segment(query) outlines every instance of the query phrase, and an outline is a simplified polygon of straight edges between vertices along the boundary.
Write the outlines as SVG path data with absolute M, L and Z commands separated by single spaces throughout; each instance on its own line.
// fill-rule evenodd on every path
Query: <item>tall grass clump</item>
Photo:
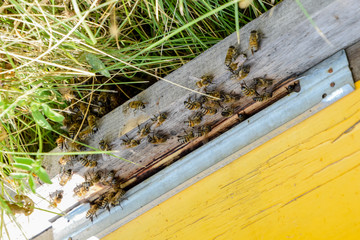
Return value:
M 55 140 L 59 134 L 66 134 L 62 128 L 65 114 L 74 102 L 67 99 L 66 93 L 69 89 L 78 93 L 76 100 L 86 102 L 86 97 L 81 95 L 81 91 L 86 90 L 96 94 L 103 85 L 115 85 L 123 102 L 189 61 L 269 9 L 281 0 L 199 0 L 195 1 L 177 0 L 170 1 L 162 0 L 5 0 L 0 5 L 0 115 L 1 120 L 0 131 L 0 181 L 1 189 L 0 200 L 1 214 L 12 214 L 8 204 L 14 201 L 14 195 L 26 194 L 30 191 L 35 192 L 36 180 L 47 183 L 51 182 L 41 163 L 44 153 L 56 147 Z

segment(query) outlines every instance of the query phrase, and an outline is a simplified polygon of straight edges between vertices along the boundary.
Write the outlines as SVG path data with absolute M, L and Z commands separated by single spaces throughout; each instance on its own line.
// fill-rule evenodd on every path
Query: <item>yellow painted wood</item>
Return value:
M 104 240 L 115 239 L 152 239 L 217 239 L 328 239 L 360 239 L 360 124 L 355 124 L 360 118 L 360 89 L 294 127 L 181 192 L 105 237 Z

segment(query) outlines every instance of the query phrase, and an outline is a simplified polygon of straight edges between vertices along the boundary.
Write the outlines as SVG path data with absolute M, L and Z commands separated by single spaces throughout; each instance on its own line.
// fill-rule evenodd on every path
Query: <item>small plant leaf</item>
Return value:
M 35 161 L 33 159 L 25 157 L 13 157 L 14 161 L 17 163 L 25 164 L 28 165 L 32 165 Z
M 8 213 L 12 213 L 10 208 L 5 200 L 1 197 L 0 198 L 0 207 L 6 211 Z
M 32 175 L 29 175 L 29 181 L 28 179 L 29 186 L 32 192 L 35 193 L 36 191 L 36 186 L 35 181 Z
M 38 109 L 38 104 L 31 104 L 31 110 L 33 118 L 37 124 L 46 129 L 51 130 L 53 130 L 52 129 L 51 125 L 47 122 L 45 118 L 42 114 Z
M 110 72 L 104 68 L 106 68 L 106 67 L 102 61 L 95 55 L 90 53 L 87 53 L 85 56 L 87 61 L 92 67 L 95 71 L 99 72 L 103 75 L 109 78 L 111 77 Z
M 30 175 L 26 173 L 10 173 L 10 176 L 12 176 L 12 178 L 17 179 L 21 179 L 26 178 Z
M 45 169 L 41 167 L 37 168 L 34 168 L 34 173 L 39 177 L 41 181 L 45 183 L 52 184 L 52 182 Z
M 13 165 L 14 167 L 29 171 L 33 170 L 32 169 L 32 166 L 26 165 L 28 164 L 17 163 L 13 163 Z
M 41 105 L 43 109 L 46 116 L 53 121 L 57 122 L 62 123 L 63 119 L 64 121 L 64 116 L 58 113 L 49 107 L 47 104 L 44 103 Z

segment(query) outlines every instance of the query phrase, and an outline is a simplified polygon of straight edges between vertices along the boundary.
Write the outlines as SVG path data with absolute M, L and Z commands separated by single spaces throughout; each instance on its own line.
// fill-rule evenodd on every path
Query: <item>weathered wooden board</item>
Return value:
M 346 49 L 346 51 L 348 58 L 351 70 L 353 75 L 354 81 L 360 81 L 360 42 L 358 42 Z
M 252 78 L 261 77 L 273 78 L 277 84 L 292 75 L 301 73 L 339 50 L 347 47 L 360 39 L 359 11 L 360 4 L 357 0 L 331 1 L 323 0 L 319 1 L 303 0 L 302 3 L 331 45 L 324 41 L 294 1 L 284 1 L 269 12 L 263 15 L 241 29 L 240 33 L 241 45 L 236 47 L 242 52 L 246 52 L 249 57 L 247 64 L 251 66 L 250 74 L 245 80 L 247 84 L 251 84 Z M 97 146 L 102 137 L 111 142 L 113 150 L 119 151 L 115 154 L 136 163 L 132 164 L 121 160 L 100 155 L 95 157 L 98 161 L 99 168 L 114 169 L 118 171 L 118 175 L 126 180 L 124 186 L 131 186 L 180 157 L 179 151 L 183 148 L 177 141 L 177 135 L 183 134 L 182 128 L 186 128 L 184 122 L 192 112 L 184 108 L 183 102 L 190 96 L 195 96 L 190 92 L 161 81 L 160 81 L 131 100 L 141 100 L 148 103 L 143 111 L 139 110 L 135 112 L 128 109 L 126 104 L 117 108 L 99 121 L 99 131 L 88 143 L 93 146 Z M 227 38 L 179 69 L 170 74 L 166 78 L 172 81 L 196 90 L 195 82 L 190 76 L 200 77 L 205 74 L 211 74 L 215 76 L 213 87 L 228 92 L 240 93 L 240 82 L 230 80 L 230 73 L 224 65 L 224 59 L 228 47 L 237 43 L 236 33 Z M 153 145 L 143 140 L 140 145 L 131 149 L 127 149 L 121 146 L 121 138 L 125 133 L 130 137 L 137 136 L 137 125 L 151 122 L 150 117 L 160 112 L 167 112 L 169 116 L 168 120 L 161 126 L 155 129 L 168 134 L 169 138 L 166 143 Z M 222 116 L 218 113 L 211 117 L 205 116 L 202 124 L 223 124 L 223 128 L 214 130 L 210 136 L 214 136 L 236 122 L 234 117 L 224 121 Z M 254 112 L 269 103 L 254 103 L 250 97 L 243 97 L 235 104 L 239 111 Z M 250 31 L 256 29 L 263 35 L 260 46 L 260 50 L 252 56 L 248 49 L 248 40 Z M 77 164 L 74 167 L 74 171 L 81 175 L 89 170 Z M 277 98 L 285 93 L 286 88 L 282 85 L 276 91 Z M 57 162 L 57 158 L 49 158 L 49 163 Z M 201 139 L 194 142 L 201 144 L 207 140 Z M 189 152 L 192 147 L 182 151 Z M 54 170 L 53 175 L 58 173 L 58 170 Z

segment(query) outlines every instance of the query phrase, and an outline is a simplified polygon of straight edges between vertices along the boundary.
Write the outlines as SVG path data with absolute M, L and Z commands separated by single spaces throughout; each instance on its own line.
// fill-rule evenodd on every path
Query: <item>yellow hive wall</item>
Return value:
M 104 240 L 117 239 L 161 240 L 168 239 L 284 239 L 360 239 L 360 123 L 351 130 L 333 142 L 343 132 L 360 120 L 360 89 L 349 95 L 301 123 L 181 192 L 105 237 Z

